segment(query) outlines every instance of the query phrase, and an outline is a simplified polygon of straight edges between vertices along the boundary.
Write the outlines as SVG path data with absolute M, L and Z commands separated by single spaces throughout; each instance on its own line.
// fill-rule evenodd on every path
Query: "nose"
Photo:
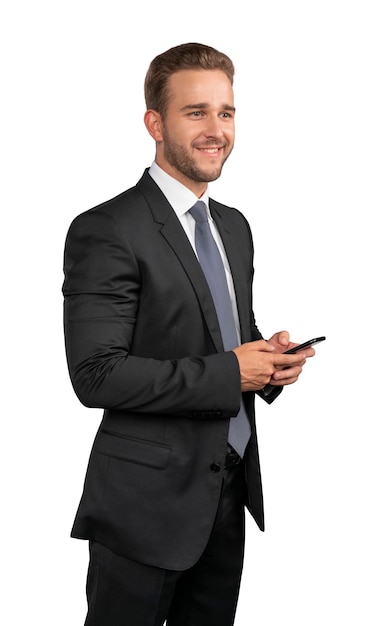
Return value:
M 223 135 L 223 131 L 221 121 L 218 115 L 211 115 L 207 117 L 206 123 L 204 129 L 204 133 L 206 137 L 211 138 L 220 139 Z

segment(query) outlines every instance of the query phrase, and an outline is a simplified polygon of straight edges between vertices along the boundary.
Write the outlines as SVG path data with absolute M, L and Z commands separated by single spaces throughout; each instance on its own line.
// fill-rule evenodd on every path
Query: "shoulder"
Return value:
M 216 220 L 221 220 L 224 227 L 227 229 L 234 231 L 241 229 L 244 234 L 246 230 L 251 237 L 251 229 L 248 221 L 244 215 L 237 209 L 233 207 L 217 202 L 216 200 L 210 199 L 210 207 L 211 213 Z
M 132 207 L 136 207 L 141 204 L 145 204 L 145 199 L 136 186 L 133 187 L 128 189 L 116 196 L 87 210 L 82 212 L 74 218 L 72 224 L 75 222 L 95 221 L 104 218 L 115 220 L 116 219 L 120 219 L 125 215 L 125 211 L 130 209 Z
M 147 185 L 150 184 L 150 177 L 146 170 L 137 184 L 119 194 L 112 198 L 78 214 L 72 221 L 67 233 L 83 230 L 87 230 L 103 228 L 113 229 L 131 221 L 139 219 L 140 214 L 148 210 L 148 202 L 146 192 Z

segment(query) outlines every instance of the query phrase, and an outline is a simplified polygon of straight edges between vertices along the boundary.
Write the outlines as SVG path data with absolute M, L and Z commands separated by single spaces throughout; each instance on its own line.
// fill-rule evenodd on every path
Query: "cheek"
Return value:
M 184 137 L 184 132 L 179 124 L 171 123 L 167 123 L 163 130 L 163 140 L 169 144 L 174 143 L 183 143 Z
M 231 146 L 234 144 L 235 136 L 235 129 L 233 124 L 231 128 L 230 126 L 225 129 L 224 134 L 228 141 Z

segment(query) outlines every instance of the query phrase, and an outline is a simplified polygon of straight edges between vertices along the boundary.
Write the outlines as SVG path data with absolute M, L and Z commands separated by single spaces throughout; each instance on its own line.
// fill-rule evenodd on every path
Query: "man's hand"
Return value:
M 298 344 L 289 341 L 289 333 L 286 331 L 282 331 L 273 335 L 268 342 L 263 340 L 256 341 L 243 344 L 233 350 L 238 359 L 241 377 L 241 391 L 256 391 L 261 389 L 269 383 L 276 386 L 282 386 L 291 384 L 297 381 L 307 358 L 314 356 L 315 352 L 313 348 L 309 348 L 295 354 L 289 355 L 282 353 Z

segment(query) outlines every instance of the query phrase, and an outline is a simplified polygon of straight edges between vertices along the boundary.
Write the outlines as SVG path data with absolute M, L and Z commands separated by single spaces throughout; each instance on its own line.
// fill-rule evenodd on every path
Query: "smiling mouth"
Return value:
M 201 152 L 208 154 L 217 156 L 223 149 L 223 145 L 222 147 L 203 148 L 199 147 L 197 149 Z

